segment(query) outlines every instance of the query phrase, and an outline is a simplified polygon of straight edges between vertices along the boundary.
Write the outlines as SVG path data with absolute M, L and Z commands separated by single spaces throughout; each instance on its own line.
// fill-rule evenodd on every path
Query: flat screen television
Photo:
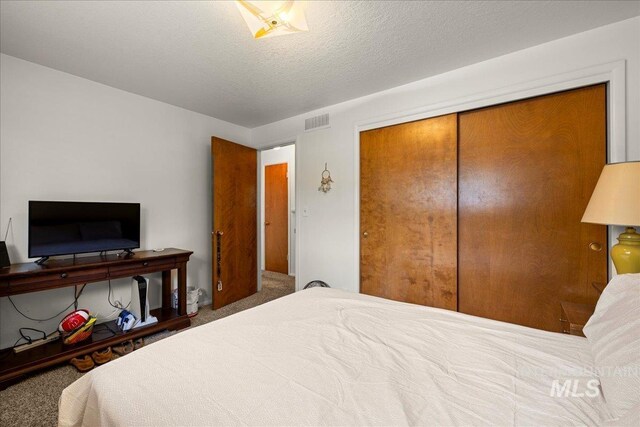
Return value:
M 28 254 L 30 258 L 38 257 L 47 258 L 51 256 L 65 255 L 116 250 L 132 250 L 140 247 L 140 203 L 69 202 L 55 201 L 29 201 L 28 246 Z

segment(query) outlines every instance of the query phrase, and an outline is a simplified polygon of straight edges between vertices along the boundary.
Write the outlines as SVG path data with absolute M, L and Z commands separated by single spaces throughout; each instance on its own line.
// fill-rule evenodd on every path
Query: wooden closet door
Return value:
M 456 236 L 456 191 L 457 116 L 453 114 L 440 117 L 362 132 L 360 138 L 360 280 L 361 292 L 390 299 L 456 310 L 457 305 L 456 272 L 457 257 Z
M 459 286 L 458 291 L 459 311 L 470 314 L 552 331 L 560 331 L 560 301 L 595 303 L 597 294 L 591 282 L 607 283 L 607 231 L 605 226 L 581 223 L 581 218 L 606 160 L 606 86 L 598 85 L 459 114 Z M 601 244 L 600 253 L 589 249 L 590 242 Z

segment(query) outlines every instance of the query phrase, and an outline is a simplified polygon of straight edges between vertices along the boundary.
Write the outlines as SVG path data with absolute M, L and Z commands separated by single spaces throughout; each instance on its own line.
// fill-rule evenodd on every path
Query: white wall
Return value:
M 260 214 L 261 244 L 261 269 L 265 270 L 265 187 L 265 167 L 269 165 L 287 163 L 288 179 L 288 225 L 289 233 L 288 238 L 289 242 L 288 245 L 289 275 L 295 275 L 295 174 L 295 145 L 291 144 L 277 149 L 264 150 L 260 154 L 260 177 L 261 187 L 260 202 L 261 210 Z
M 332 140 L 333 127 L 302 134 L 296 142 L 296 158 L 298 166 L 297 184 L 298 244 L 296 285 L 297 291 L 313 280 L 321 280 L 333 287 L 356 290 L 358 286 L 347 286 L 352 283 L 351 276 L 345 278 L 344 274 L 353 274 L 353 268 L 350 264 L 354 262 L 353 241 L 354 226 L 353 221 L 353 202 L 354 186 L 353 175 L 348 172 L 352 167 L 352 156 L 342 154 L 343 148 Z M 326 162 L 333 181 L 330 192 L 325 193 L 318 191 Z
M 210 139 L 212 135 L 246 144 L 251 140 L 248 129 L 34 64 L 3 54 L 0 58 L 0 224 L 2 239 L 10 217 L 14 220 L 7 242 L 12 263 L 27 261 L 27 200 L 127 201 L 142 203 L 141 248 L 174 247 L 195 251 L 188 265 L 188 282 L 206 289 L 206 300 L 211 300 L 211 198 Z M 73 288 L 11 297 L 26 314 L 39 318 L 48 317 L 60 311 L 72 301 Z M 51 332 L 58 325 L 56 320 L 40 324 L 28 321 L 17 314 L 5 297 L 0 302 L 0 348 L 14 344 L 18 327 L 35 327 Z M 80 301 L 80 307 L 88 307 L 104 316 L 112 312 L 107 300 L 105 283 L 88 285 Z M 117 282 L 115 297 L 127 303 L 129 299 L 128 280 Z M 159 275 L 152 275 L 151 306 L 159 306 Z
M 618 135 L 626 134 L 626 140 L 621 140 L 622 150 L 617 149 L 616 161 L 640 159 L 640 50 L 640 17 L 631 19 L 486 61 L 406 85 L 252 129 L 252 145 L 256 147 L 268 146 L 297 137 L 298 187 L 297 211 L 308 208 L 308 217 L 298 216 L 298 229 L 299 241 L 297 271 L 297 282 L 299 287 L 313 279 L 325 279 L 331 286 L 358 292 L 358 250 L 357 197 L 358 193 L 357 138 L 358 126 L 384 120 L 382 118 L 408 116 L 417 111 L 446 106 L 463 105 L 468 98 L 489 98 L 494 94 L 504 93 L 524 83 L 532 87 L 548 78 L 624 59 L 626 66 L 626 90 L 617 96 L 616 103 L 626 108 L 626 121 L 622 118 L 622 129 L 615 129 Z M 330 113 L 331 128 L 304 134 L 304 119 L 321 113 Z M 316 189 L 324 162 L 328 162 L 335 184 L 330 193 L 321 195 Z M 442 115 L 447 108 L 440 108 Z

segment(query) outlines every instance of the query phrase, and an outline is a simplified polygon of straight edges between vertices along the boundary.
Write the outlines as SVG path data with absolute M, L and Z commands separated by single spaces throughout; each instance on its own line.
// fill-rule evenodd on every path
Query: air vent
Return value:
M 305 120 L 305 131 L 316 129 L 316 128 L 327 127 L 329 126 L 329 114 L 324 114 L 322 115 L 316 116 Z

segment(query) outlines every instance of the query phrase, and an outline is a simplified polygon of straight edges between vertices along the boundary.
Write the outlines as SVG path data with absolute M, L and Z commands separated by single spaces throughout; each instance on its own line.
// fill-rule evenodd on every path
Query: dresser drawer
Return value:
M 9 284 L 12 293 L 18 292 L 42 290 L 59 287 L 64 285 L 77 283 L 81 284 L 85 282 L 104 280 L 108 279 L 108 270 L 105 266 L 100 268 L 64 271 L 14 278 L 10 279 Z
M 121 277 L 129 275 L 135 275 L 172 269 L 176 268 L 176 263 L 175 258 L 171 257 L 172 258 L 167 258 L 151 260 L 144 260 L 136 261 L 121 265 L 109 267 L 109 273 L 110 277 Z

